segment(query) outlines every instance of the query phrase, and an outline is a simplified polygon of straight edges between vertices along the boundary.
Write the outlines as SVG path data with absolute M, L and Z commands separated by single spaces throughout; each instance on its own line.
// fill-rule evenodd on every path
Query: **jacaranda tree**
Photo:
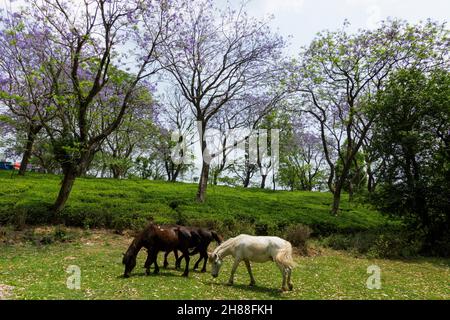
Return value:
M 10 12 L 6 15 L 20 20 L 16 25 L 26 24 L 27 28 L 16 28 L 15 32 L 23 33 L 23 37 L 29 39 L 28 49 L 19 53 L 30 59 L 35 55 L 43 57 L 33 69 L 38 71 L 40 77 L 44 78 L 51 90 L 46 96 L 45 111 L 51 113 L 51 121 L 47 121 L 46 114 L 38 109 L 37 117 L 47 133 L 55 157 L 61 165 L 64 176 L 59 194 L 52 209 L 57 213 L 62 210 L 69 196 L 76 177 L 85 172 L 93 158 L 106 138 L 120 126 L 129 109 L 131 101 L 136 98 L 136 92 L 139 86 L 152 87 L 147 80 L 159 70 L 155 57 L 156 49 L 169 34 L 172 24 L 178 17 L 171 1 L 154 1 L 92 0 L 88 1 L 54 0 L 29 0 L 25 8 L 18 12 Z M 114 99 L 114 108 L 99 108 L 102 96 L 107 92 L 108 99 Z
M 184 18 L 178 27 L 178 31 L 175 36 L 165 41 L 157 57 L 167 72 L 178 85 L 181 92 L 192 106 L 193 114 L 199 126 L 201 149 L 203 154 L 207 149 L 205 133 L 209 128 L 210 121 L 233 100 L 239 100 L 240 95 L 255 87 L 263 87 L 266 79 L 270 77 L 279 66 L 276 62 L 280 59 L 281 50 L 285 45 L 283 39 L 270 31 L 267 21 L 260 21 L 250 17 L 245 13 L 243 6 L 238 10 L 234 10 L 230 7 L 221 10 L 215 6 L 211 0 L 187 1 L 183 7 L 181 13 Z M 197 200 L 201 202 L 205 201 L 207 187 L 210 168 L 210 163 L 204 156 L 201 171 L 197 196 Z

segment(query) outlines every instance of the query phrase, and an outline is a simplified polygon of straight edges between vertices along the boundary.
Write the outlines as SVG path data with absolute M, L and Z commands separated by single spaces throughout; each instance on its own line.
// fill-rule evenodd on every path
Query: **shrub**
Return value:
M 287 228 L 286 235 L 286 240 L 287 240 L 301 253 L 299 254 L 307 255 L 308 253 L 307 241 L 312 233 L 312 229 L 307 226 L 300 224 L 296 224 L 298 225 L 291 226 Z
M 370 258 L 394 258 L 409 257 L 418 255 L 423 241 L 419 235 L 398 231 L 400 230 L 379 230 L 375 232 L 361 232 L 354 234 L 345 235 L 341 234 L 335 234 L 322 239 L 322 244 L 336 250 L 344 250 L 351 251 L 357 254 L 362 254 L 367 256 Z
M 322 240 L 322 244 L 327 247 L 329 247 L 336 250 L 346 250 L 350 249 L 351 245 L 351 240 L 349 235 L 338 234 L 334 234 L 327 237 Z
M 24 229 L 26 225 L 27 219 L 27 214 L 25 210 L 18 210 L 15 215 L 10 216 L 10 218 L 8 222 L 15 227 L 16 231 L 19 231 Z

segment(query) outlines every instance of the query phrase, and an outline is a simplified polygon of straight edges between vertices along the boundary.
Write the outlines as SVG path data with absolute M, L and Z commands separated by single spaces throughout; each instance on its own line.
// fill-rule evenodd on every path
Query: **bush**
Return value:
M 312 233 L 312 229 L 307 226 L 300 224 L 299 224 L 292 226 L 288 227 L 288 228 L 286 232 L 286 240 L 288 240 L 297 250 L 298 248 L 299 253 L 303 255 L 308 255 L 308 249 L 307 242 L 309 238 Z
M 363 232 L 347 235 L 339 234 L 335 234 L 322 239 L 322 244 L 336 250 L 345 250 L 360 254 L 366 255 L 370 258 L 396 258 L 409 257 L 418 255 L 423 241 L 419 235 L 399 231 L 387 230 L 380 230 L 376 232 Z
M 197 186 L 193 184 L 177 184 L 146 180 L 78 179 L 65 209 L 57 215 L 53 214 L 50 208 L 55 200 L 59 187 L 60 176 L 31 173 L 13 180 L 9 175 L 0 171 L 0 224 L 13 224 L 23 229 L 24 225 L 62 225 L 85 228 L 106 228 L 120 231 L 128 229 L 138 229 L 144 226 L 151 216 L 156 223 L 179 223 L 191 225 L 199 221 L 214 221 L 211 226 L 226 237 L 243 233 L 265 235 L 283 235 L 287 227 L 297 224 L 309 225 L 315 232 L 314 237 L 337 232 L 345 233 L 352 228 L 371 229 L 386 222 L 386 218 L 372 210 L 364 209 L 345 212 L 343 217 L 332 217 L 328 214 L 331 197 L 328 193 L 286 192 L 268 192 L 257 189 L 232 188 L 217 186 L 209 191 L 207 203 L 199 203 L 194 200 Z M 343 207 L 348 201 L 343 198 Z
M 27 214 L 25 210 L 18 210 L 16 214 L 11 216 L 8 222 L 9 222 L 9 224 L 14 226 L 17 232 L 18 231 L 22 230 L 25 228 L 27 220 Z
M 350 236 L 348 235 L 338 234 L 334 234 L 332 235 L 322 239 L 322 245 L 337 250 L 348 250 L 352 247 L 351 242 Z

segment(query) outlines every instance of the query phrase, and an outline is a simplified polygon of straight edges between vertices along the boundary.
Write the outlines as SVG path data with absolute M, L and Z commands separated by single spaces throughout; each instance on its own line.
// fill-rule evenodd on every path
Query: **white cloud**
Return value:
M 381 15 L 381 10 L 380 6 L 376 5 L 370 5 L 366 10 L 368 17 L 366 21 L 366 26 L 371 29 L 374 29 L 378 27 L 382 18 Z
M 297 12 L 301 11 L 304 5 L 305 0 L 265 0 L 264 7 L 264 11 L 267 13 L 273 13 L 279 11 L 288 10 Z
M 372 5 L 378 1 L 376 0 L 346 0 L 346 2 L 348 5 L 355 6 L 365 6 Z
M 381 0 L 346 0 L 346 5 L 354 7 L 364 7 L 366 8 L 365 12 L 366 16 L 366 28 L 373 29 L 377 27 L 382 19 Z

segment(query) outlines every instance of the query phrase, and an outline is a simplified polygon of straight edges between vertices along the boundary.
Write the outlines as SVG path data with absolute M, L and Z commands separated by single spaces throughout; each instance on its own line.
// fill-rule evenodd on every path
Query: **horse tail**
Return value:
M 211 231 L 211 234 L 214 239 L 217 243 L 219 245 L 223 242 L 223 238 L 218 234 L 214 231 Z
M 294 261 L 292 255 L 292 246 L 288 241 L 284 248 L 280 249 L 276 255 L 275 260 L 278 263 L 282 265 L 291 269 L 292 269 L 297 265 Z

